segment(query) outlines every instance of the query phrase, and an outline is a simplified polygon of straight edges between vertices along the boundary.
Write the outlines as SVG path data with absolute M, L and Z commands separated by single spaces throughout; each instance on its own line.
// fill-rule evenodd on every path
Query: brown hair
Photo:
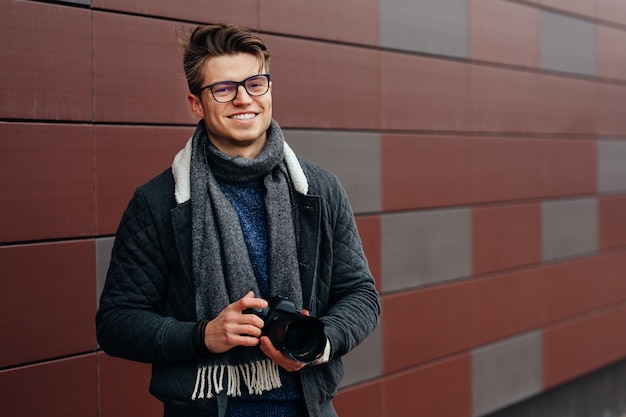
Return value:
M 228 24 L 217 24 L 215 25 L 197 26 L 187 38 L 179 37 L 183 50 L 183 66 L 190 93 L 200 96 L 203 79 L 203 70 L 205 62 L 212 57 L 226 55 L 233 55 L 239 53 L 248 53 L 256 56 L 259 60 L 261 70 L 269 71 L 270 52 L 264 42 L 257 36 L 247 29 Z

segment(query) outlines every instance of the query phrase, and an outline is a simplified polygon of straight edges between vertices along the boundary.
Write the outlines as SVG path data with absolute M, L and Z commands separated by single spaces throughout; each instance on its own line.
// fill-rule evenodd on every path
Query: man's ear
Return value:
M 196 96 L 190 93 L 189 92 L 188 97 L 187 96 L 190 106 L 191 110 L 193 114 L 200 118 L 204 118 L 203 106 L 201 100 Z

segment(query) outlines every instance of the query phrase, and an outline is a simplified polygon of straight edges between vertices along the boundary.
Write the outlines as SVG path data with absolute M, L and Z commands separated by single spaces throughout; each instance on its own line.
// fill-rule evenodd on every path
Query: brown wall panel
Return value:
M 596 106 L 596 91 L 594 83 L 588 80 L 561 77 L 549 75 L 541 75 L 536 78 L 538 111 L 540 116 L 535 126 L 529 126 L 534 132 L 561 133 L 572 133 L 583 134 L 596 132 L 598 121 L 594 113 Z
M 599 258 L 586 258 L 586 259 L 567 261 L 544 267 L 541 271 L 542 275 L 542 288 L 541 309 L 543 322 L 548 324 L 574 316 L 599 307 L 603 282 Z
M 272 51 L 272 60 L 271 69 L 273 85 L 273 98 L 274 116 L 282 127 L 305 127 L 347 129 L 378 129 L 380 106 L 378 93 L 380 84 L 378 64 L 378 53 L 367 49 L 336 45 L 266 35 L 264 39 Z
M 472 334 L 472 344 L 476 346 L 488 343 L 536 328 L 541 324 L 541 311 L 537 307 L 541 299 L 541 273 L 539 269 L 532 269 L 520 272 L 504 274 L 479 280 L 474 282 L 471 289 L 473 329 Z
M 97 402 L 97 366 L 95 353 L 36 365 L 0 371 L 0 414 L 7 417 L 31 417 L 35 416 L 56 417 L 98 417 Z
M 101 235 L 114 233 L 119 223 L 121 216 L 136 188 L 170 167 L 176 153 L 182 148 L 193 133 L 194 129 L 190 127 L 178 128 L 147 126 L 136 127 L 128 126 L 96 126 L 95 130 L 96 142 L 96 161 L 97 233 Z
M 541 67 L 540 10 L 511 2 L 496 0 L 471 0 L 469 4 L 470 10 L 470 57 L 474 59 L 530 67 Z
M 98 353 L 98 360 L 100 399 L 100 412 L 99 417 L 118 417 L 157 416 L 162 415 L 163 404 L 150 394 L 148 390 L 151 374 L 151 366 L 147 364 L 129 361 L 118 358 L 114 358 L 103 353 Z
M 93 158 L 94 152 L 92 127 L 83 125 L 0 123 L 0 153 L 11 157 L 3 158 L 0 181 L 3 191 L 0 195 L 0 242 L 8 242 L 79 236 L 91 236 L 94 231 L 94 199 Z
M 113 10 L 149 15 L 153 15 L 184 20 L 211 23 L 227 22 L 242 25 L 252 29 L 257 28 L 259 0 L 231 0 L 227 1 L 217 0 L 179 0 L 175 2 L 168 0 L 92 0 L 92 7 Z
M 467 204 L 471 199 L 471 139 L 456 137 L 417 136 L 401 135 L 385 135 L 382 139 L 382 172 L 383 206 L 384 210 L 393 210 Z
M 605 135 L 626 135 L 626 117 L 624 117 L 624 110 L 626 107 L 626 86 L 610 84 L 597 84 L 597 103 L 595 116 L 597 120 L 597 133 Z
M 621 24 L 623 25 L 626 24 L 626 3 L 622 0 L 595 0 L 597 11 L 597 17 L 600 19 Z
M 601 291 L 601 304 L 610 304 L 626 300 L 626 281 L 625 277 L 626 271 L 626 248 L 622 250 L 602 256 L 600 260 L 602 282 Z
M 392 135 L 385 135 L 382 144 L 382 170 L 383 206 L 385 210 L 392 210 L 466 204 L 470 202 L 484 202 L 591 193 L 596 192 L 596 172 L 597 168 L 596 145 L 594 141 L 588 141 L 500 138 L 465 138 Z
M 478 274 L 498 270 L 537 263 L 541 260 L 541 208 L 539 204 L 525 204 L 518 205 L 475 208 L 472 213 L 472 268 L 474 274 Z
M 383 381 L 383 393 L 385 400 L 385 409 L 384 416 L 443 416 L 472 417 L 471 356 L 465 355 L 399 374 Z
M 529 132 L 538 130 L 537 124 L 540 117 L 537 93 L 537 75 L 527 72 L 476 65 L 472 65 L 471 70 L 470 89 L 471 93 L 470 100 L 470 116 L 469 129 L 478 131 L 515 132 Z
M 458 283 L 421 290 L 402 293 L 383 297 L 382 301 L 384 313 L 382 317 L 383 341 L 383 372 L 388 373 L 406 368 L 469 348 L 471 341 L 471 285 L 467 283 Z
M 602 358 L 603 364 L 608 364 L 620 360 L 626 356 L 626 332 L 624 332 L 624 323 L 626 323 L 626 306 L 623 305 L 609 312 L 608 312 L 602 323 L 603 327 L 603 340 L 604 344 L 602 354 Z M 625 389 L 622 385 L 619 389 Z
M 593 133 L 596 129 L 596 119 L 594 111 L 596 96 L 594 83 L 589 81 L 496 68 L 473 65 L 471 73 L 471 130 L 490 131 L 548 133 Z
M 83 241 L 17 246 L 0 247 L 0 263 L 3 267 L 3 282 L 0 294 L 0 332 L 3 336 L 0 345 L 0 367 L 8 366 L 55 357 L 93 350 L 96 346 L 94 322 L 96 297 L 95 280 L 95 252 L 94 241 Z
M 374 382 L 346 389 L 339 392 L 333 404 L 338 414 L 342 417 L 381 417 L 385 416 L 383 408 L 384 400 L 382 393 L 382 382 Z
M 597 154 L 597 143 L 593 140 L 558 140 L 542 140 L 542 195 L 548 197 L 582 194 L 594 194 L 597 190 L 597 173 L 598 169 Z
M 601 346 L 598 342 L 601 338 L 602 331 L 597 318 L 587 318 L 544 331 L 543 340 L 543 351 L 544 387 L 549 388 L 597 368 L 600 364 Z
M 0 118 L 25 118 L 59 120 L 92 120 L 91 98 L 92 82 L 91 53 L 91 13 L 86 10 L 36 2 L 5 0 L 0 5 L 0 49 L 2 53 L 2 65 L 0 65 L 0 89 L 2 96 L 0 103 Z
M 466 130 L 468 121 L 469 68 L 467 64 L 416 56 L 411 56 L 388 52 L 381 52 L 381 78 L 380 87 L 381 125 L 384 130 Z
M 264 31 L 345 42 L 370 45 L 378 45 L 379 39 L 379 0 L 346 0 L 339 2 L 332 0 L 318 0 L 314 2 L 306 0 L 260 0 L 260 29 Z
M 615 79 L 626 80 L 626 48 L 623 47 L 626 45 L 626 31 L 610 27 L 598 26 L 597 33 L 598 75 L 602 77 L 614 78 Z
M 544 387 L 547 389 L 599 368 L 623 357 L 626 353 L 625 339 L 623 332 L 623 324 L 626 317 L 626 308 L 621 305 L 613 309 L 587 316 L 544 330 L 543 339 L 543 351 Z
M 95 119 L 100 122 L 143 122 L 192 124 L 195 120 L 190 113 L 187 98 L 188 90 L 182 67 L 182 55 L 176 40 L 176 31 L 188 28 L 180 23 L 101 12 L 93 12 L 94 89 Z
M 472 202 L 485 202 L 511 200 L 540 197 L 541 193 L 542 175 L 541 142 L 534 140 L 510 138 L 490 138 L 471 140 L 472 169 L 471 178 Z
M 619 246 L 626 245 L 626 195 L 606 197 L 599 200 L 599 217 L 600 247 L 603 249 Z

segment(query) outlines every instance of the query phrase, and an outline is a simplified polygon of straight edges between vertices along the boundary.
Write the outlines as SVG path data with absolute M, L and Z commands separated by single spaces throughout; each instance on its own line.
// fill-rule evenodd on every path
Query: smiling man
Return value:
M 287 144 L 280 126 L 272 118 L 272 87 L 269 50 L 260 38 L 244 28 L 224 24 L 197 27 L 182 43 L 191 111 L 200 119 L 195 132 L 167 170 L 136 190 L 120 223 L 96 320 L 98 341 L 107 354 L 153 364 L 150 392 L 164 403 L 164 417 L 249 417 L 336 417 L 332 402 L 343 371 L 341 358 L 363 340 L 377 325 L 380 312 L 379 298 L 364 255 L 347 196 L 335 176 L 312 163 L 297 157 Z

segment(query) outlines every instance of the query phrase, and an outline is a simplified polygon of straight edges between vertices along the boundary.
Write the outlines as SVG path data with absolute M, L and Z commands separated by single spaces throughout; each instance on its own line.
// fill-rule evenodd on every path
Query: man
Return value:
M 118 229 L 107 278 L 96 319 L 98 341 L 108 354 L 154 364 L 150 392 L 163 402 L 165 417 L 336 416 L 331 403 L 343 372 L 340 358 L 364 339 L 378 325 L 380 303 L 363 251 L 349 203 L 335 176 L 315 165 L 297 157 L 285 142 L 282 131 L 272 117 L 272 86 L 269 73 L 270 54 L 263 41 L 247 30 L 229 25 L 198 26 L 184 42 L 184 66 L 190 90 L 188 98 L 192 112 L 200 118 L 195 134 L 175 157 L 172 167 L 135 191 Z M 324 325 L 321 348 L 311 361 L 288 355 L 263 332 L 266 317 L 258 311 L 268 307 L 268 300 L 279 295 L 295 305 L 297 317 L 318 317 Z

